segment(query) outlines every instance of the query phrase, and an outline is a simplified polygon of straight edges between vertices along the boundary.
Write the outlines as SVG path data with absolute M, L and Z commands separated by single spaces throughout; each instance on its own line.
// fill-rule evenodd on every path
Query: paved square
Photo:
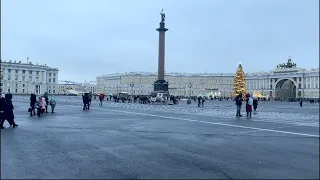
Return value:
M 130 178 L 134 179 L 145 178 L 310 178 L 319 178 L 319 104 L 306 104 L 301 109 L 297 103 L 277 102 L 259 102 L 258 111 L 251 119 L 235 117 L 235 106 L 233 101 L 207 101 L 204 108 L 198 108 L 194 102 L 190 106 L 183 101 L 178 105 L 169 106 L 105 102 L 102 107 L 98 107 L 98 101 L 94 101 L 91 111 L 82 111 L 81 97 L 57 97 L 57 108 L 54 114 L 49 113 L 42 117 L 29 117 L 27 112 L 28 106 L 28 96 L 19 96 L 14 99 L 16 121 L 19 125 L 17 129 L 7 128 L 1 131 L 1 178 L 12 178 Z

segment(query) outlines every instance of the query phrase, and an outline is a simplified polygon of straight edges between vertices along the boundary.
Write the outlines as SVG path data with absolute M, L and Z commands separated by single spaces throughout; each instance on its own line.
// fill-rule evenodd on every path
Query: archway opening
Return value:
M 296 98 L 296 86 L 294 82 L 292 80 L 288 79 L 284 79 L 282 80 L 281 80 L 276 84 L 275 91 L 276 98 L 285 99 Z

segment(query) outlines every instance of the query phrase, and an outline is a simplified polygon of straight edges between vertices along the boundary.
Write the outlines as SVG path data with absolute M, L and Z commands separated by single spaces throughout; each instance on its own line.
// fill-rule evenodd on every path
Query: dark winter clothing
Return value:
M 83 96 L 83 101 L 84 107 L 83 105 L 83 110 L 89 109 L 89 93 L 85 93 Z
M 242 99 L 242 95 L 238 95 L 235 99 L 236 102 L 235 103 L 237 107 L 237 111 L 236 116 L 239 117 L 237 116 L 242 116 L 241 113 Z
M 6 94 L 4 100 L 4 104 L 3 108 L 4 112 L 4 119 L 8 121 L 10 125 L 13 125 L 13 127 L 19 126 L 16 124 L 15 125 L 14 118 L 13 108 L 14 109 L 12 102 L 12 94 Z M 0 127 L 3 126 L 4 120 L 3 120 L 0 125 Z
M 35 94 L 31 94 L 30 101 L 30 109 L 31 107 L 30 116 L 36 115 L 35 114 L 35 109 L 36 99 L 36 95 Z
M 253 107 L 254 111 L 256 111 L 258 104 L 258 100 L 257 99 L 253 99 Z
M 249 102 L 251 98 L 249 93 L 248 95 L 247 93 L 246 98 L 246 106 L 247 118 L 249 115 L 251 119 L 252 106 L 252 104 L 251 106 Z

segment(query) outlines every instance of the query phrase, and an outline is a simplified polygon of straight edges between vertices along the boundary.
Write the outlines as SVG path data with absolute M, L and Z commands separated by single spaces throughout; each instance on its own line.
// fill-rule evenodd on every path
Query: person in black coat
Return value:
M 12 94 L 8 93 L 9 94 L 5 94 L 4 107 L 3 105 L 4 111 L 4 119 L 5 119 L 9 122 L 10 126 L 13 125 L 13 129 L 14 128 L 19 125 L 15 123 L 14 120 L 14 115 L 13 110 L 14 108 L 12 102 Z M 2 122 L 1 120 L 0 128 L 1 126 L 3 127 L 4 120 Z
M 237 115 L 237 117 L 241 117 L 242 116 L 241 113 L 241 108 L 243 99 L 242 98 L 242 94 L 240 91 L 239 95 L 235 98 L 237 109 L 236 117 Z
M 253 98 L 253 106 L 255 112 L 256 110 L 258 105 L 258 101 L 257 98 Z
M 5 100 L 5 94 L 2 94 L 0 100 L 0 122 L 1 124 L 0 125 L 1 129 L 4 129 L 3 124 L 5 120 L 4 116 L 4 112 Z
M 35 110 L 35 105 L 37 100 L 36 99 L 36 95 L 32 93 L 30 99 L 30 105 L 31 111 L 30 112 L 30 116 L 36 115 Z
M 85 93 L 82 98 L 83 98 L 83 102 L 84 106 L 83 105 L 83 110 L 87 110 L 88 109 L 89 111 L 89 93 Z
M 45 91 L 44 96 L 46 104 L 45 108 L 45 112 L 48 113 L 47 109 L 48 110 L 49 99 L 47 91 L 46 93 Z

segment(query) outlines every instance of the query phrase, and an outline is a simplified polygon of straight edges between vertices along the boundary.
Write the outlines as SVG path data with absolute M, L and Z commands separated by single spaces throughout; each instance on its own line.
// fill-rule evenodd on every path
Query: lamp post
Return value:
M 305 78 L 304 80 L 305 74 L 305 70 L 303 70 L 303 76 L 302 81 L 303 79 L 302 90 L 302 99 L 304 99 L 304 93 L 305 85 L 304 87 L 305 83 Z
M 190 81 L 188 85 L 189 89 L 189 99 L 191 96 L 191 91 L 192 85 Z
M 131 91 L 132 96 L 133 95 L 133 91 L 134 83 L 130 83 Z

